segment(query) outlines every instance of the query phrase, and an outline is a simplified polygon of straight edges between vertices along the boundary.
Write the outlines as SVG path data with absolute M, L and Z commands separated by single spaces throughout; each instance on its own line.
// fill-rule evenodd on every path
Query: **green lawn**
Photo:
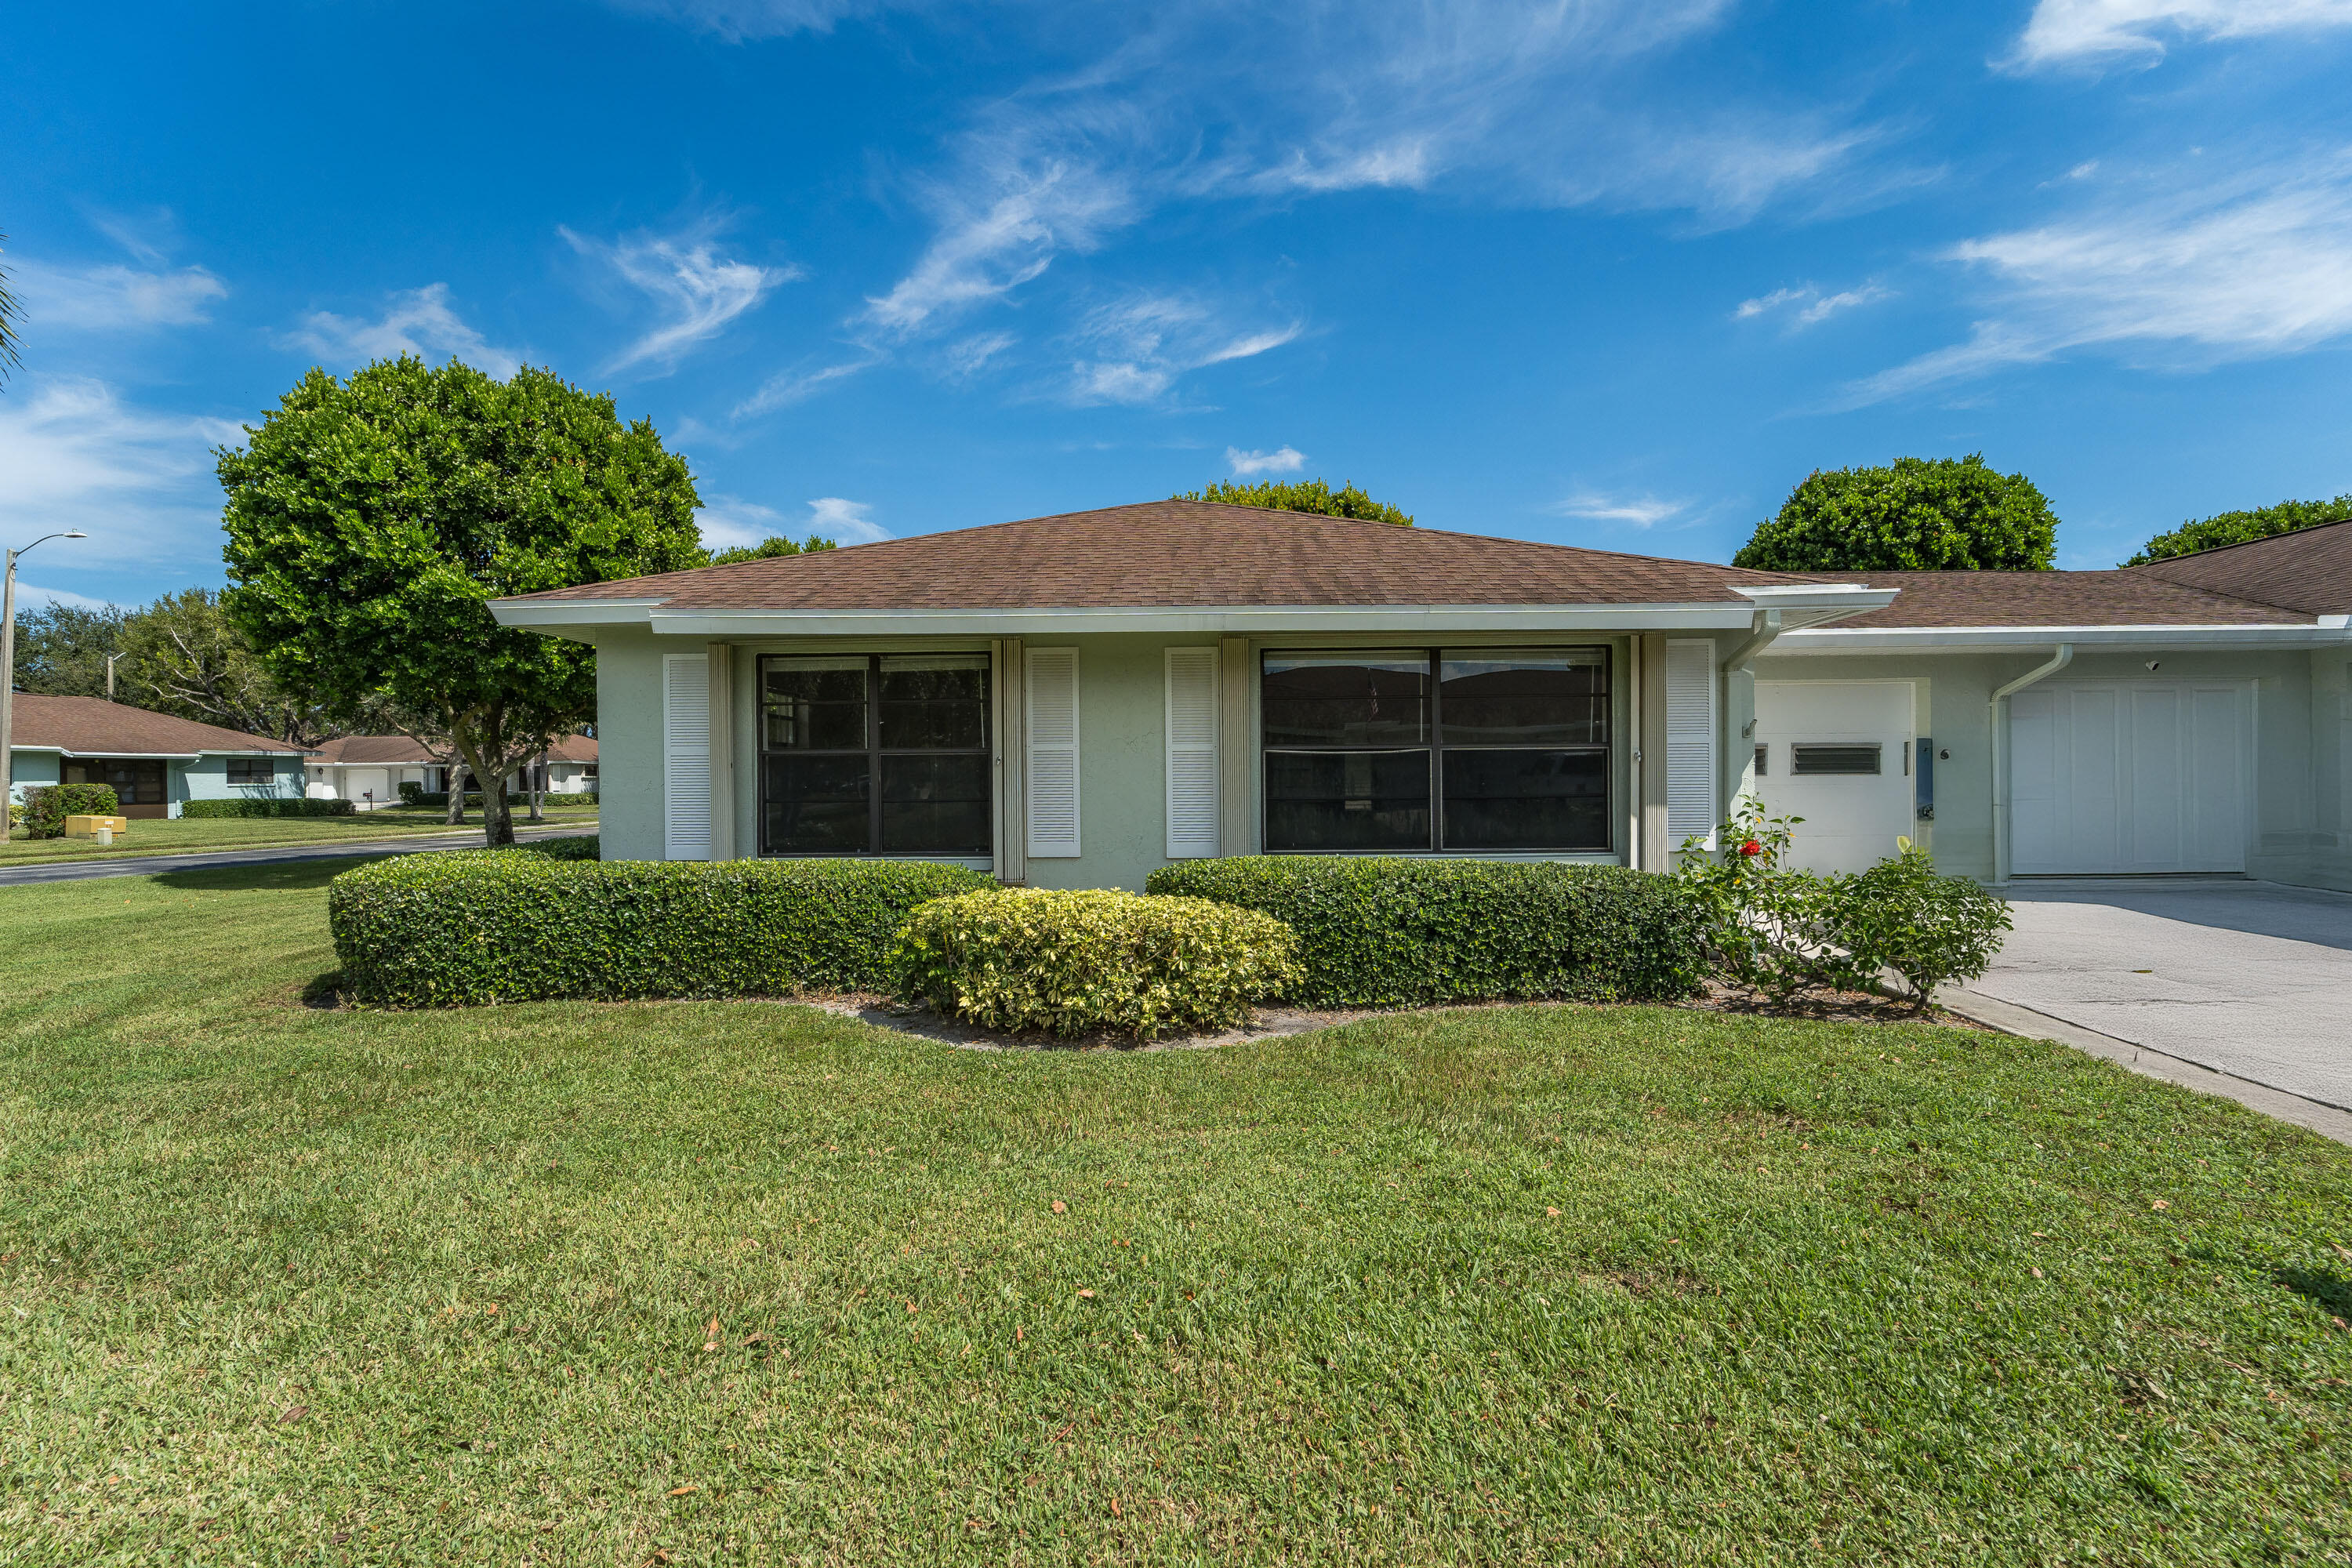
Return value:
M 788 1005 L 527 1005 L 431 1016 L 318 1012 L 299 998 L 330 963 L 318 865 L 7 889 L 0 937 L 16 959 L 0 996 L 0 1563 L 2345 1563 L 2352 1541 L 2351 1261 L 2352 1150 L 2052 1046 L 1933 1028 L 1785 1023 L 1673 1010 L 1526 1007 L 1401 1017 L 1211 1052 L 964 1052 Z
M 109 848 L 83 839 L 16 839 L 0 843 L 0 866 L 234 848 L 256 848 L 394 838 L 451 831 L 441 814 L 393 808 L 342 817 L 327 817 L 134 820 Z M 550 825 L 584 827 L 596 822 L 595 807 L 551 808 L 546 815 Z M 472 811 L 458 831 L 482 832 L 480 813 Z M 517 827 L 530 826 L 522 812 L 514 814 Z

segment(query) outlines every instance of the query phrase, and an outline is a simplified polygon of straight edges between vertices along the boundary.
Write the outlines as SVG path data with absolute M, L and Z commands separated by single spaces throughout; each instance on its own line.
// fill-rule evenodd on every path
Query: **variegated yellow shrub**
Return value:
M 998 889 L 939 899 L 916 907 L 899 933 L 891 962 L 898 994 L 989 1028 L 1072 1036 L 1104 1028 L 1150 1038 L 1162 1033 L 1226 1027 L 1246 1021 L 1253 1001 L 1278 994 L 1299 978 L 1297 936 L 1286 924 L 1269 916 L 1206 900 L 1139 896 L 1120 891 Z

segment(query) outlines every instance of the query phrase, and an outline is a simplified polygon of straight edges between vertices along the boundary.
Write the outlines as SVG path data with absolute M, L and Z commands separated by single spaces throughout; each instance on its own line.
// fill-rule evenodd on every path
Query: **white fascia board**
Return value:
M 2319 647 L 2352 643 L 2352 631 L 2343 626 L 2294 623 L 2269 625 L 2207 626 L 2136 625 L 2132 626 L 2004 627 L 1824 628 L 1786 634 L 1762 657 L 1768 659 L 1786 655 L 1830 655 L 1872 653 L 1982 652 L 2045 647 L 2060 642 L 2084 647 L 2136 648 Z
M 182 762 L 195 762 L 204 753 L 194 752 L 175 752 L 149 750 L 123 752 L 118 751 L 89 751 L 52 747 L 39 749 L 58 751 L 62 756 L 81 759 L 111 760 L 160 760 Z
M 496 598 L 486 603 L 499 625 L 528 629 L 549 629 L 576 626 L 645 624 L 647 611 L 666 601 L 656 598 L 634 599 L 542 601 Z
M 912 636 L 1032 637 L 1116 633 L 1327 635 L 1404 632 L 1428 634 L 1498 631 L 1531 635 L 1567 631 L 1623 633 L 1646 631 L 1748 630 L 1754 610 L 1744 603 L 1524 605 L 1045 607 L 1006 610 L 652 610 L 646 620 L 656 634 L 698 638 Z
M 1758 610 L 1780 610 L 1782 614 L 1783 637 L 1790 632 L 1886 607 L 1899 595 L 1899 588 L 1874 588 L 1860 584 L 1737 585 L 1730 590 L 1753 603 Z

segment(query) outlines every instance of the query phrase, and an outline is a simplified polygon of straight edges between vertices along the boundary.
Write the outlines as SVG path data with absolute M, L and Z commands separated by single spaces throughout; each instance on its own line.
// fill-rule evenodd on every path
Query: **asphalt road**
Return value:
M 54 862 L 0 868 L 0 887 L 363 856 L 378 856 L 482 847 L 482 830 L 477 826 L 448 834 L 431 834 L 402 838 L 269 848 L 212 850 L 93 860 Z M 595 832 L 594 825 L 566 825 L 517 832 L 519 842 Z

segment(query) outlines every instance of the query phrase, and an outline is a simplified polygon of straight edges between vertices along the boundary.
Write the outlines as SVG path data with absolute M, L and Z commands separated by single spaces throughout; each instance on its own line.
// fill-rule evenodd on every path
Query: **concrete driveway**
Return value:
M 2341 1110 L 2352 1110 L 2352 895 L 2243 880 L 2017 882 L 2009 889 L 2016 928 L 1994 968 L 1968 988 L 2144 1047 Z

